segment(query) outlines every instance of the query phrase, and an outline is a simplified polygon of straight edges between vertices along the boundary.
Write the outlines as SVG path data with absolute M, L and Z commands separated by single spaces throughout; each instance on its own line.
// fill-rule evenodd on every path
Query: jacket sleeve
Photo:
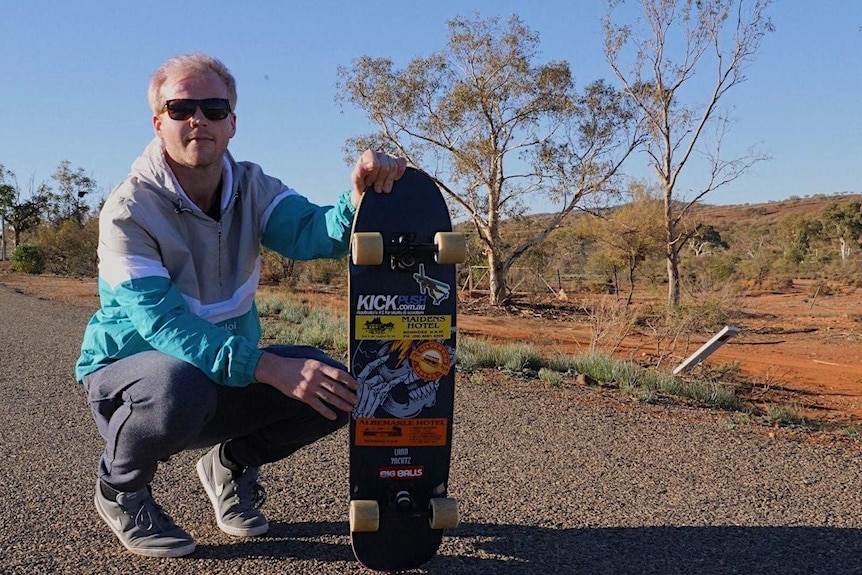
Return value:
M 105 324 L 100 327 L 117 340 L 116 345 L 135 349 L 147 347 L 161 351 L 195 366 L 217 383 L 229 386 L 242 387 L 254 381 L 254 372 L 262 353 L 253 342 L 192 313 L 179 289 L 172 281 L 161 260 L 158 247 L 151 236 L 126 211 L 112 218 L 103 218 L 100 224 L 99 268 L 100 281 L 108 292 L 102 294 Z M 132 328 L 122 327 L 130 323 Z
M 124 310 L 138 333 L 151 347 L 195 366 L 216 383 L 236 387 L 246 386 L 254 380 L 254 372 L 262 352 L 250 341 L 191 313 L 179 290 L 168 278 L 152 276 L 127 281 L 113 288 L 113 293 L 119 307 Z
M 348 252 L 350 231 L 355 210 L 350 201 L 350 192 L 344 192 L 339 198 L 335 206 L 318 206 L 311 203 L 304 197 L 295 193 L 287 193 L 274 200 L 272 209 L 268 213 L 264 221 L 263 245 L 291 259 L 304 260 L 319 258 L 328 258 L 337 259 Z

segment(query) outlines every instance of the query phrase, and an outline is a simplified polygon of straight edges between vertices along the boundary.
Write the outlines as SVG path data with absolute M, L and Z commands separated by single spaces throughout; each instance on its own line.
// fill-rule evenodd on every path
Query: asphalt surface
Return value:
M 816 444 L 727 423 L 726 418 L 694 416 L 687 408 L 633 405 L 603 398 L 597 390 L 580 388 L 544 389 L 488 384 L 459 386 L 450 493 L 460 501 L 462 524 L 446 536 L 439 555 L 418 572 L 443 574 L 514 573 L 653 574 L 735 573 L 828 574 L 862 573 L 862 466 L 857 443 Z M 82 331 L 92 310 L 26 297 L 0 285 L 0 543 L 0 573 L 343 574 L 367 572 L 353 559 L 347 532 L 347 433 L 340 432 L 263 471 L 271 533 L 259 539 L 234 539 L 218 531 L 193 466 L 200 452 L 189 452 L 163 465 L 152 488 L 159 502 L 198 542 L 197 552 L 183 559 L 147 559 L 126 553 L 94 512 L 92 497 L 100 440 L 72 371 Z

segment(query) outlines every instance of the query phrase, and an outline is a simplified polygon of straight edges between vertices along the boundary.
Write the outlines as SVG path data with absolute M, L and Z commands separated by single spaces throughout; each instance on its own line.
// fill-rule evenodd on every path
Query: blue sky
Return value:
M 103 195 L 124 178 L 133 160 L 153 136 L 145 90 L 151 73 L 172 55 L 196 51 L 209 52 L 226 63 L 238 80 L 238 131 L 229 148 L 237 159 L 254 161 L 317 203 L 331 203 L 339 192 L 348 188 L 350 167 L 344 163 L 342 147 L 347 138 L 371 131 L 371 126 L 357 109 L 341 110 L 335 100 L 336 69 L 363 55 L 391 57 L 398 66 L 446 47 L 447 20 L 455 16 L 508 16 L 515 13 L 540 37 L 541 60 L 568 60 L 580 87 L 598 78 L 612 79 L 603 53 L 600 20 L 605 10 L 604 0 L 492 0 L 382 1 L 227 1 L 6 0 L 0 26 L 0 163 L 17 175 L 19 185 L 27 189 L 30 178 L 46 182 L 63 159 L 95 178 Z M 862 191 L 862 2 L 855 0 L 777 0 L 770 13 L 777 30 L 768 35 L 745 83 L 729 93 L 724 103 L 733 106 L 736 123 L 725 142 L 733 151 L 755 146 L 772 157 L 729 186 L 707 197 L 710 204 L 754 203 L 817 194 Z M 632 174 L 647 174 L 644 157 L 636 158 L 626 168 Z

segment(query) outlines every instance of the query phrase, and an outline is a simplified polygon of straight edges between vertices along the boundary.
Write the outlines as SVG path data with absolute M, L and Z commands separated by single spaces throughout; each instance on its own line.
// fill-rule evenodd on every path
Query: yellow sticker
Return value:
M 451 336 L 452 315 L 413 315 L 407 316 L 397 315 L 369 315 L 367 316 L 354 316 L 355 328 L 354 332 L 356 340 L 445 340 Z

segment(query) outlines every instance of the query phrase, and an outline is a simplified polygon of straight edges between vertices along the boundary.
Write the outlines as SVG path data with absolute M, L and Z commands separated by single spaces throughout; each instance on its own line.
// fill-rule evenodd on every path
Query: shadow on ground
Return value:
M 581 574 L 728 574 L 732 573 L 783 574 L 843 574 L 862 573 L 862 530 L 800 527 L 663 527 L 559 529 L 527 526 L 466 523 L 445 536 L 441 553 L 419 572 L 455 574 L 564 573 Z M 241 558 L 253 555 L 284 559 L 315 559 L 325 561 L 353 561 L 352 551 L 343 539 L 332 540 L 332 536 L 343 536 L 347 527 L 345 523 L 274 523 L 267 539 L 217 546 L 201 546 L 193 557 L 203 559 Z

